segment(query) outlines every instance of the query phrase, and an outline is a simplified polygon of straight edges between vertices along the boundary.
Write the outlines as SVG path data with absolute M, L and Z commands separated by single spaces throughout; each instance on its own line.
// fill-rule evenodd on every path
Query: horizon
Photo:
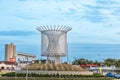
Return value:
M 120 59 L 120 53 L 119 55 L 120 51 L 120 48 L 119 50 L 120 44 L 93 44 L 89 43 L 91 44 L 77 43 L 68 43 L 68 59 L 70 63 L 74 60 L 76 59 L 83 58 L 90 60 L 97 61 L 104 61 L 106 59 L 111 58 L 116 59 Z M 37 60 L 43 59 L 47 59 L 43 56 L 41 58 L 41 53 L 40 46 L 42 45 L 36 45 L 38 46 L 34 45 L 28 45 L 30 44 L 26 45 L 23 45 L 19 44 L 16 46 L 17 50 L 15 51 L 20 52 L 21 52 L 35 55 Z M 2 55 L 1 53 L 0 60 L 4 61 L 4 45 L 5 45 L 4 43 L 1 49 Z M 67 55 L 66 57 L 62 57 L 62 61 L 65 62 L 67 61 Z M 16 45 L 15 42 L 14 45 Z

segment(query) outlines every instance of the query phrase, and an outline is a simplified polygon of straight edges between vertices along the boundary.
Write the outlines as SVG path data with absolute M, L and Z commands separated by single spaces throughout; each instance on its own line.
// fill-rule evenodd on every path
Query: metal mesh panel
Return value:
M 65 56 L 67 52 L 66 49 L 66 33 L 61 31 L 46 31 L 42 33 L 42 40 L 41 44 L 43 45 L 41 45 L 42 51 L 41 49 L 42 56 Z

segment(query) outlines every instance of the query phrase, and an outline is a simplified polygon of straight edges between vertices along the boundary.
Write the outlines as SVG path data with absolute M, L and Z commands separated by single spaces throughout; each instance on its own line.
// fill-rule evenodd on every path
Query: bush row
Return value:
M 85 75 L 73 74 L 75 75 L 69 74 L 71 75 L 67 74 L 66 75 L 64 74 L 57 74 L 59 73 L 55 74 L 44 74 L 32 73 L 28 73 L 28 77 L 48 77 L 61 78 L 73 78 L 86 77 L 105 77 L 105 76 L 98 74 L 89 75 Z M 16 75 L 18 77 L 25 77 L 26 75 L 26 73 L 16 73 L 15 75 L 15 72 L 11 72 L 11 73 L 2 74 L 2 76 L 10 77 L 14 77 Z
M 39 77 L 41 78 L 37 77 L 29 77 L 28 80 L 113 80 L 113 78 L 108 78 L 106 77 L 96 78 L 97 77 L 91 78 L 92 77 L 88 78 L 83 77 L 81 78 L 43 78 Z M 16 79 L 13 77 L 0 77 L 0 80 L 25 80 L 25 77 L 17 77 Z

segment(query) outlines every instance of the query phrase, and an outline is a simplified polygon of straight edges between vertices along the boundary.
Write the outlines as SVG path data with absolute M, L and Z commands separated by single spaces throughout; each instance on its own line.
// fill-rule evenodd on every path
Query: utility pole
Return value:
M 17 62 L 15 62 L 15 80 L 16 80 L 17 74 L 17 69 L 16 71 L 17 67 Z
M 18 80 L 16 79 L 17 75 L 17 63 L 16 54 L 15 57 L 15 80 Z
M 26 80 L 28 80 L 28 56 L 26 56 L 27 61 L 26 64 Z

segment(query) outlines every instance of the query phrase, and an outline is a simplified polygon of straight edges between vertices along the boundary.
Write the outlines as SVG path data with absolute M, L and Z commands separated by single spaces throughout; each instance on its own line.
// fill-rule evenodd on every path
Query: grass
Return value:
M 69 64 L 54 64 L 52 63 L 48 64 L 36 63 L 34 64 L 30 64 L 28 67 L 29 70 L 39 70 L 52 71 L 87 71 L 79 66 L 77 66 Z
M 4 75 L 4 72 L 0 72 L 0 77 L 3 73 Z

